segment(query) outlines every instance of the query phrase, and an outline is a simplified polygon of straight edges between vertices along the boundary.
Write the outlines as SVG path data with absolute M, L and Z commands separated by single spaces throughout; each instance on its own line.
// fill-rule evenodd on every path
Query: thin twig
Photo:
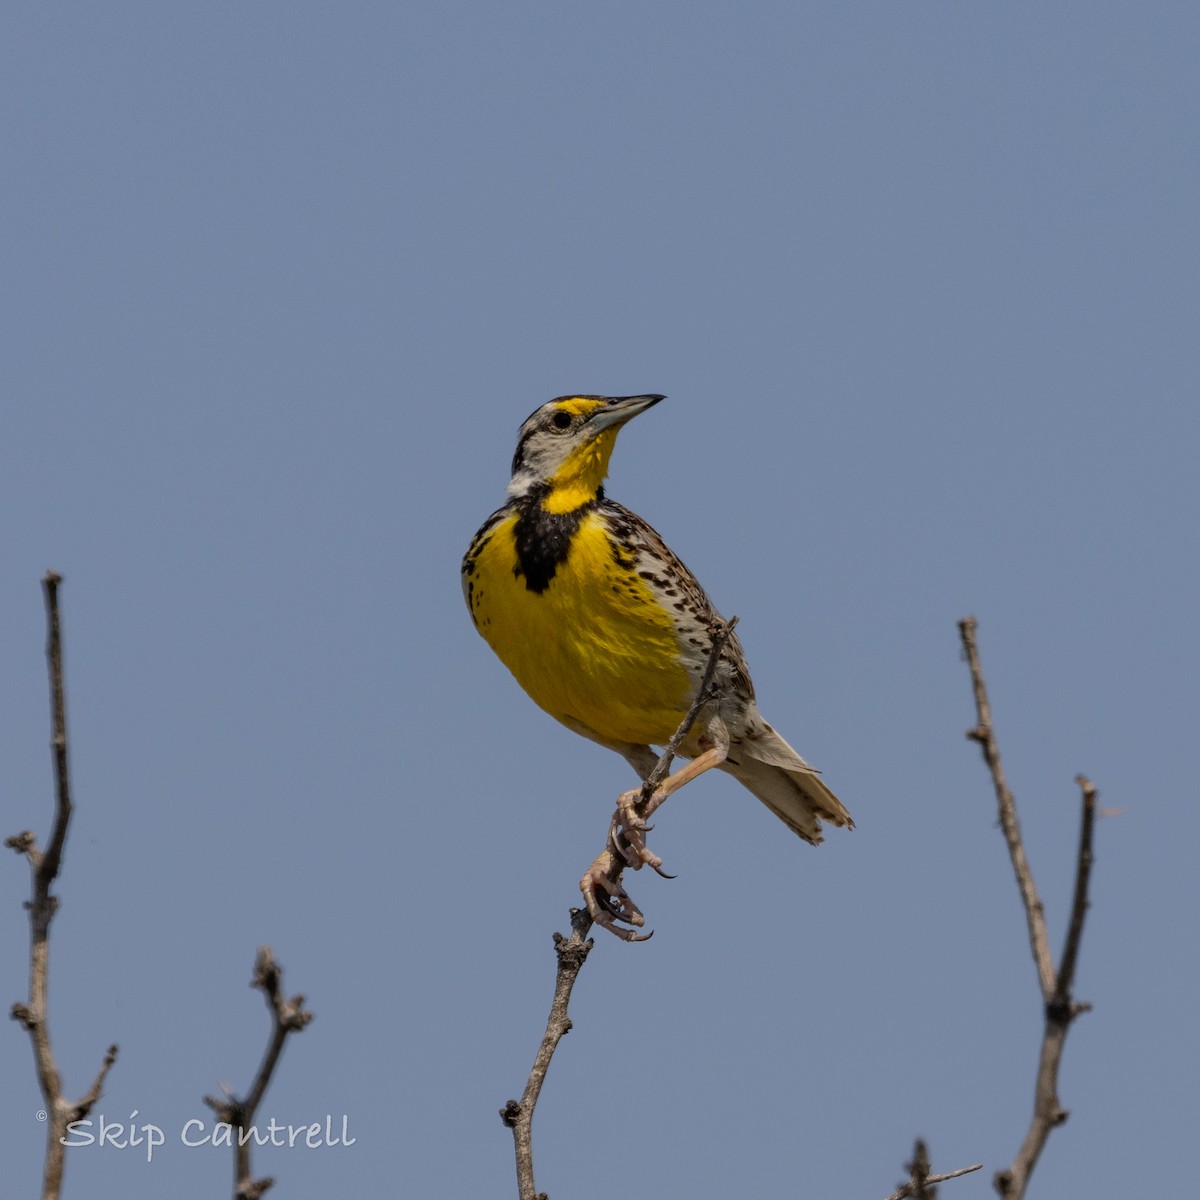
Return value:
M 1096 814 L 1097 789 L 1088 778 L 1080 774 L 1075 777 L 1082 794 L 1080 841 L 1070 923 L 1059 969 L 1054 1001 L 1058 1005 L 1069 1005 L 1086 913 L 1089 906 L 1088 893 L 1091 869 L 1094 859 L 1092 846 Z
M 520 1100 L 509 1100 L 499 1112 L 503 1123 L 513 1131 L 519 1200 L 547 1200 L 546 1194 L 537 1192 L 535 1186 L 532 1143 L 532 1120 L 541 1089 L 555 1051 L 562 1038 L 573 1027 L 568 1012 L 572 991 L 584 963 L 594 944 L 588 935 L 593 923 L 587 909 L 570 908 L 571 933 L 568 937 L 558 932 L 553 934 L 557 961 L 554 995 L 545 1031 Z M 646 803 L 670 768 L 671 762 L 705 704 L 712 700 L 713 679 L 721 652 L 737 620 L 735 616 L 714 630 L 709 657 L 696 697 L 644 784 L 641 803 Z M 619 887 L 625 863 L 606 850 L 611 866 L 608 876 L 615 890 Z
M 886 1200 L 936 1200 L 936 1185 L 981 1170 L 983 1164 L 979 1163 L 947 1173 L 931 1174 L 930 1161 L 926 1144 L 919 1137 L 914 1144 L 913 1160 L 905 1165 L 910 1174 L 909 1179 L 899 1188 L 888 1196 Z
M 557 932 L 554 936 L 557 965 L 554 995 L 546 1029 L 520 1101 L 509 1100 L 500 1112 L 501 1120 L 513 1131 L 519 1196 L 521 1200 L 545 1200 L 545 1194 L 535 1192 L 532 1145 L 532 1117 L 553 1055 L 561 1039 L 572 1027 L 568 1009 L 572 991 L 582 966 L 594 944 L 587 934 L 592 922 L 587 910 L 572 908 L 570 914 L 572 930 L 568 938 Z
M 656 791 L 669 772 L 673 759 L 705 707 L 719 696 L 719 690 L 714 680 L 721 654 L 738 621 L 735 615 L 727 621 L 720 621 L 710 630 L 711 640 L 708 659 L 694 698 L 687 712 L 644 781 L 634 815 L 643 819 L 648 813 Z M 604 851 L 596 859 L 585 878 L 603 878 L 607 883 L 597 885 L 597 901 L 615 921 L 624 921 L 634 926 L 642 925 L 642 914 L 625 891 L 621 881 L 627 863 L 626 858 L 618 849 L 615 839 L 617 825 L 614 817 Z M 627 941 L 647 941 L 652 933 L 638 935 L 633 928 L 624 928 L 609 922 L 604 922 L 609 931 Z M 665 875 L 657 863 L 654 869 Z M 638 862 L 633 869 L 641 869 Z
M 1036 1077 L 1034 1111 L 1025 1137 L 1012 1165 L 995 1173 L 994 1186 L 1004 1200 L 1021 1200 L 1051 1130 L 1066 1121 L 1069 1114 L 1058 1101 L 1057 1082 L 1067 1031 L 1074 1018 L 1091 1008 L 1089 1004 L 1076 1002 L 1071 994 L 1088 904 L 1097 790 L 1084 775 L 1075 777 L 1082 794 L 1081 825 L 1072 908 L 1062 959 L 1057 970 L 1050 956 L 1043 908 L 1023 848 L 1014 799 L 1004 781 L 976 639 L 977 622 L 971 616 L 958 622 L 963 649 L 969 665 L 979 724 L 966 735 L 980 744 L 994 784 L 1003 829 L 1025 910 L 1043 1003 L 1044 1028 Z
M 47 996 L 48 978 L 49 930 L 59 902 L 50 890 L 59 873 L 73 808 L 70 785 L 63 657 L 58 591 L 62 577 L 50 570 L 42 580 L 47 619 L 47 657 L 50 680 L 53 755 L 56 797 L 54 823 L 46 852 L 39 851 L 33 831 L 25 831 L 7 839 L 5 844 L 27 858 L 31 868 L 31 899 L 27 905 L 30 923 L 29 1002 L 13 1004 L 10 1015 L 30 1033 L 39 1084 L 47 1112 L 47 1143 L 43 1174 L 43 1200 L 57 1200 L 61 1192 L 65 1161 L 65 1139 L 69 1123 L 85 1118 L 101 1094 L 105 1079 L 117 1056 L 118 1046 L 110 1045 L 90 1089 L 75 1102 L 65 1099 L 49 1033 Z
M 692 704 L 661 754 L 656 765 L 644 782 L 639 807 L 646 807 L 657 788 L 669 772 L 674 758 L 698 717 L 704 705 L 716 698 L 714 679 L 721 654 L 739 619 L 736 615 L 727 621 L 723 621 L 713 630 L 709 655 L 701 681 Z
M 979 723 L 965 735 L 979 744 L 993 781 L 998 807 L 999 820 L 1009 852 L 1026 915 L 1030 943 L 1044 1001 L 1048 1003 L 1054 992 L 1055 972 L 1050 951 L 1043 906 L 1025 855 L 1014 797 L 1007 786 L 992 723 L 991 713 L 976 638 L 977 621 L 973 616 L 958 621 L 964 654 L 968 661 Z
M 203 1102 L 212 1109 L 218 1120 L 231 1126 L 236 1135 L 234 1150 L 234 1200 L 257 1200 L 275 1183 L 272 1177 L 252 1178 L 250 1150 L 255 1138 L 250 1131 L 259 1105 L 271 1081 L 288 1035 L 303 1030 L 311 1021 L 314 1015 L 303 1007 L 305 998 L 300 994 L 286 999 L 281 991 L 282 969 L 275 963 L 270 947 L 263 946 L 258 949 L 251 986 L 262 991 L 272 1016 L 271 1036 L 258 1071 L 245 1098 L 240 1100 L 230 1094 L 220 1099 L 209 1096 L 203 1097 Z

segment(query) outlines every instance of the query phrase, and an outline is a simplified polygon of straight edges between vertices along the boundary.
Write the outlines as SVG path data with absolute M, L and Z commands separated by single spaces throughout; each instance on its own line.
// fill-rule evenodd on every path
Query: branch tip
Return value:
M 963 652 L 969 667 L 978 723 L 966 736 L 979 743 L 993 783 L 1001 825 L 1025 911 L 1031 950 L 1037 970 L 1044 1015 L 1044 1029 L 1036 1077 L 1034 1111 L 1025 1138 L 1011 1166 L 994 1174 L 994 1189 L 1006 1200 L 1021 1200 L 1051 1130 L 1066 1121 L 1068 1114 L 1057 1099 L 1057 1082 L 1067 1030 L 1074 1018 L 1091 1007 L 1074 1002 L 1071 993 L 1087 908 L 1090 873 L 1093 861 L 1092 841 L 1097 811 L 1097 788 L 1081 773 L 1075 781 L 1082 794 L 1080 835 L 1071 912 L 1063 953 L 1057 969 L 1050 954 L 1044 909 L 1025 853 L 1014 798 L 1005 780 L 976 639 L 977 622 L 970 616 L 958 622 Z
M 288 1036 L 304 1029 L 313 1020 L 313 1014 L 303 1008 L 305 996 L 298 994 L 286 1000 L 282 993 L 282 967 L 277 964 L 270 946 L 260 946 L 257 951 L 250 986 L 263 992 L 272 1020 L 271 1034 L 256 1076 L 244 1098 L 239 1099 L 224 1085 L 227 1094 L 223 1100 L 207 1095 L 201 1098 L 219 1120 L 241 1131 L 253 1124 L 257 1110 L 274 1074 Z M 274 1184 L 274 1178 L 251 1179 L 250 1149 L 253 1139 L 238 1137 L 234 1146 L 236 1190 L 236 1200 L 257 1200 Z
M 109 1046 L 97 1074 L 88 1091 L 74 1106 L 74 1120 L 81 1120 L 89 1114 L 92 1108 L 101 1096 L 104 1083 L 110 1070 L 117 1060 L 118 1052 L 118 1046 L 114 1043 Z
M 927 1145 L 919 1137 L 914 1144 L 913 1160 L 904 1165 L 904 1169 L 909 1172 L 909 1179 L 887 1198 L 887 1200 L 935 1200 L 935 1185 L 969 1174 L 982 1169 L 982 1163 L 978 1163 L 946 1173 L 932 1174 Z

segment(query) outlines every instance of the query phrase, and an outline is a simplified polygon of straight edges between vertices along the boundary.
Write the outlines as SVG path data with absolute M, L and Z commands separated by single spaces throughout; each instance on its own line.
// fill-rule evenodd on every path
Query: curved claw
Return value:
M 642 790 L 625 792 L 619 797 L 610 824 L 606 850 L 591 866 L 579 884 L 592 921 L 625 941 L 646 941 L 653 933 L 637 934 L 634 929 L 644 926 L 644 916 L 614 875 L 621 869 L 639 870 L 647 864 L 663 879 L 677 878 L 663 869 L 662 860 L 647 848 L 645 837 L 654 828 L 638 811 L 638 805 L 643 802 Z M 650 798 L 649 811 L 654 811 L 670 793 L 659 788 Z M 634 928 L 625 928 L 619 922 Z
M 634 930 L 644 924 L 644 916 L 619 881 L 612 878 L 615 859 L 613 851 L 607 849 L 592 865 L 580 881 L 580 889 L 584 896 L 589 914 L 594 922 L 625 941 L 645 941 L 653 932 L 639 935 Z M 635 928 L 624 928 L 616 923 L 622 921 Z
M 625 929 L 615 924 L 612 917 L 602 918 L 594 922 L 616 936 L 624 942 L 641 942 L 648 941 L 653 935 L 653 930 L 643 934 L 639 934 L 632 929 Z

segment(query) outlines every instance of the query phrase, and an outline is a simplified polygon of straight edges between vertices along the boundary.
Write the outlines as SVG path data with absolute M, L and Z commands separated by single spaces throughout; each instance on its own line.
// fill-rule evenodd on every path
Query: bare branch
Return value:
M 109 1072 L 116 1061 L 119 1049 L 115 1043 L 108 1047 L 105 1057 L 89 1090 L 74 1104 L 71 1120 L 81 1120 L 87 1116 L 102 1094 L 103 1086 Z
M 1057 970 L 1050 958 L 1044 913 L 1023 848 L 1014 799 L 1006 786 L 995 739 L 976 639 L 976 621 L 972 616 L 958 622 L 964 651 L 970 668 L 979 724 L 966 735 L 980 743 L 995 786 L 1003 832 L 1008 846 L 1028 922 L 1032 952 L 1037 965 L 1044 1012 L 1044 1029 L 1036 1077 L 1034 1111 L 1026 1136 L 1011 1166 L 996 1173 L 993 1186 L 1005 1200 L 1021 1200 L 1051 1130 L 1066 1121 L 1069 1114 L 1058 1101 L 1057 1082 L 1067 1032 L 1072 1021 L 1091 1005 L 1075 1002 L 1071 994 L 1088 903 L 1097 794 L 1095 786 L 1082 774 L 1075 779 L 1082 792 L 1081 827 L 1071 916 L 1061 962 Z
M 1070 997 L 1086 913 L 1089 906 L 1088 893 L 1093 856 L 1092 844 L 1096 815 L 1097 790 L 1090 780 L 1079 774 L 1075 780 L 1082 794 L 1080 839 L 1071 917 L 1058 975 L 1054 1003 L 1059 1006 L 1070 1004 Z
M 299 994 L 287 1000 L 281 991 L 282 969 L 275 962 L 270 947 L 263 946 L 258 949 L 251 986 L 262 991 L 272 1016 L 271 1036 L 257 1073 L 245 1098 L 240 1100 L 229 1094 L 220 1099 L 205 1095 L 202 1101 L 212 1109 L 218 1120 L 231 1126 L 236 1134 L 234 1149 L 234 1200 L 258 1200 L 275 1183 L 271 1177 L 252 1179 L 250 1149 L 255 1137 L 247 1132 L 254 1123 L 255 1114 L 272 1078 L 288 1035 L 302 1030 L 313 1020 L 313 1013 L 304 1009 L 304 997 Z
M 58 598 L 58 588 L 62 581 L 57 573 L 51 571 L 42 579 L 47 613 L 48 635 L 46 652 L 51 676 L 52 736 L 56 790 L 56 814 L 50 842 L 39 867 L 39 874 L 47 891 L 59 870 L 68 827 L 73 808 L 70 785 L 67 748 L 66 706 L 61 631 Z
M 962 645 L 969 667 L 974 693 L 978 723 L 966 736 L 979 744 L 992 778 L 997 800 L 1000 823 L 1009 852 L 1025 911 L 1031 948 L 1044 1001 L 1049 1003 L 1054 991 L 1055 973 L 1049 947 L 1043 904 L 1037 890 L 1024 851 L 1014 796 L 1007 787 L 992 723 L 991 713 L 976 640 L 977 621 L 973 616 L 958 621 Z
M 68 1123 L 85 1117 L 99 1098 L 108 1072 L 117 1058 L 118 1046 L 110 1046 L 89 1091 L 75 1103 L 65 1098 L 48 1027 L 48 979 L 49 929 L 59 903 L 50 890 L 60 870 L 73 807 L 70 786 L 63 655 L 58 593 L 61 577 L 50 570 L 42 580 L 47 620 L 47 660 L 49 669 L 55 787 L 55 815 L 47 851 L 39 851 L 34 833 L 28 830 L 6 839 L 5 845 L 26 857 L 31 869 L 31 899 L 27 905 L 30 927 L 29 1002 L 13 1004 L 10 1015 L 30 1034 L 39 1084 L 47 1112 L 47 1141 L 43 1172 L 42 1200 L 57 1200 L 61 1192 L 65 1161 L 65 1139 Z
M 520 1100 L 509 1100 L 499 1112 L 503 1123 L 513 1131 L 519 1200 L 546 1200 L 546 1195 L 535 1190 L 532 1142 L 532 1122 L 537 1101 L 554 1053 L 563 1036 L 572 1028 L 568 1008 L 573 988 L 594 942 L 588 937 L 593 921 L 587 910 L 572 908 L 570 912 L 571 932 L 569 937 L 554 933 L 557 966 L 554 994 L 546 1029 Z M 647 804 L 655 789 L 669 771 L 671 762 L 705 704 L 713 699 L 713 681 L 720 654 L 736 622 L 736 616 L 714 630 L 708 662 L 694 701 L 643 786 L 641 804 Z M 621 879 L 625 863 L 612 849 L 610 845 L 596 862 L 606 861 L 606 874 L 612 886 L 610 896 L 624 895 Z M 629 931 L 628 940 L 646 940 Z
M 904 1165 L 910 1174 L 909 1180 L 888 1196 L 886 1200 L 936 1200 L 936 1185 L 982 1169 L 983 1164 L 979 1163 L 947 1173 L 931 1174 L 931 1167 L 927 1147 L 923 1140 L 919 1138 L 914 1143 L 913 1161 Z
M 520 1101 L 509 1100 L 499 1114 L 504 1124 L 513 1130 L 519 1200 L 534 1200 L 545 1195 L 535 1192 L 532 1146 L 532 1119 L 541 1088 L 558 1044 L 572 1026 L 568 1011 L 572 990 L 593 943 L 586 935 L 592 923 L 586 909 L 571 909 L 572 932 L 568 938 L 557 932 L 554 936 L 557 964 L 554 996 L 545 1032 Z

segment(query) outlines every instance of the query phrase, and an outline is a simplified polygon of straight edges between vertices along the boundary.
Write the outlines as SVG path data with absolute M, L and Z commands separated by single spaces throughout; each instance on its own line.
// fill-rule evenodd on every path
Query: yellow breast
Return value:
M 561 721 L 580 723 L 604 740 L 640 744 L 664 744 L 674 732 L 690 702 L 692 682 L 681 662 L 674 620 L 634 568 L 632 554 L 615 545 L 599 512 L 586 514 L 572 538 L 565 558 L 542 591 L 531 590 L 519 567 L 515 534 L 518 518 L 513 512 L 494 525 L 477 551 L 470 569 L 468 599 L 478 630 L 536 704 Z

